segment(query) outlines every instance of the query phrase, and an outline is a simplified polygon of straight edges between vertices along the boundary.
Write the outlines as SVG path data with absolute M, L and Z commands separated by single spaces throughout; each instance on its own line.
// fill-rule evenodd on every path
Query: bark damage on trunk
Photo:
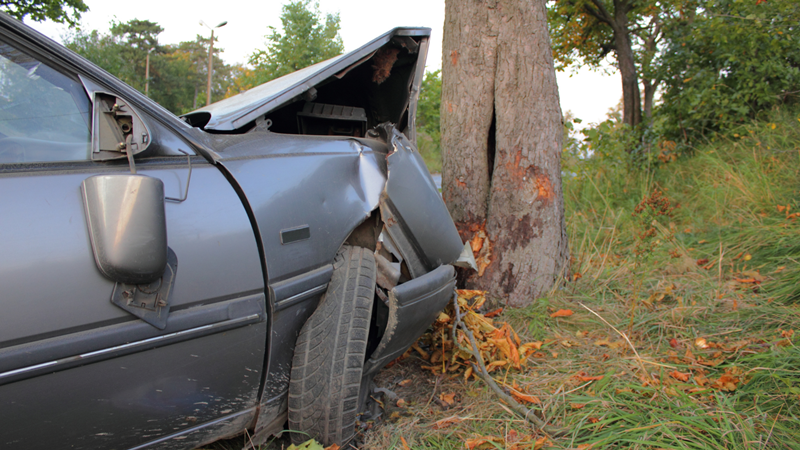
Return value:
M 479 271 L 467 275 L 466 284 L 470 287 L 488 290 L 492 296 L 505 299 L 509 306 L 525 306 L 552 287 L 568 270 L 568 245 L 565 227 L 560 162 L 562 143 L 562 123 L 544 0 L 511 1 L 447 0 L 443 47 L 443 95 L 441 111 L 443 162 L 443 196 L 462 238 L 472 243 Z

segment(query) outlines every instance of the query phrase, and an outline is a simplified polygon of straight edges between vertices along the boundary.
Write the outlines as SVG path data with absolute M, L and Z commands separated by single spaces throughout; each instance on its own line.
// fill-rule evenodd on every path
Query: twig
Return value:
M 461 317 L 457 294 L 454 294 L 453 300 L 455 312 L 455 321 L 453 330 L 456 330 L 456 326 L 460 326 L 469 339 L 472 349 L 467 348 L 462 346 L 455 337 L 455 331 L 453 332 L 454 342 L 461 350 L 471 354 L 478 363 L 471 362 L 474 371 L 495 393 L 502 400 L 512 408 L 513 412 L 527 420 L 530 423 L 549 435 L 554 436 L 565 434 L 566 430 L 548 425 L 533 414 L 533 410 L 529 409 L 517 402 L 514 398 L 502 391 L 493 378 L 489 375 L 472 331 L 462 322 Z
M 642 371 L 645 375 L 648 373 L 643 364 L 643 360 L 638 353 L 634 346 L 625 333 L 622 332 L 612 325 L 601 316 L 597 313 L 583 304 L 579 302 L 579 305 L 593 314 L 597 317 L 603 322 L 624 338 L 634 353 Z

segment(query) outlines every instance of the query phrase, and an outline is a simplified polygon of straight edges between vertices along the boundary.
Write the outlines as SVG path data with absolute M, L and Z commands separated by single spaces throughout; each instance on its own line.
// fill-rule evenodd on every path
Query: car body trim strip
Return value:
M 285 299 L 280 301 L 275 304 L 275 310 L 278 311 L 289 307 L 313 295 L 323 291 L 327 288 L 327 282 L 325 284 L 318 286 Z
M 39 375 L 43 372 L 48 372 L 65 369 L 76 366 L 107 359 L 157 347 L 158 346 L 170 344 L 243 326 L 262 321 L 262 314 L 252 314 L 247 316 L 193 328 L 120 345 L 47 362 L 0 373 L 0 385 L 23 378 Z

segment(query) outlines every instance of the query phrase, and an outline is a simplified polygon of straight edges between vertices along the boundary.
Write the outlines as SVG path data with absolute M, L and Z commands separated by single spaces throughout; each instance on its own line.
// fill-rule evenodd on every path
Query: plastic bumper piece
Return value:
M 379 344 L 366 363 L 363 373 L 365 375 L 376 372 L 391 361 L 404 353 L 406 349 L 418 339 L 452 298 L 455 286 L 455 271 L 452 265 L 443 265 L 427 274 L 398 286 L 390 291 L 388 300 L 389 316 L 386 330 Z

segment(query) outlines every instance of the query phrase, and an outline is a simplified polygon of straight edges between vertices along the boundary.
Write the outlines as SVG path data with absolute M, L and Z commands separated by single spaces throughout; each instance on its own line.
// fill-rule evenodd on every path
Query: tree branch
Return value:
M 590 0 L 595 5 L 593 7 L 587 4 L 585 6 L 587 13 L 588 13 L 599 20 L 606 23 L 614 28 L 614 22 L 613 18 L 606 9 L 601 0 Z
M 455 312 L 455 321 L 451 330 L 454 344 L 461 350 L 471 354 L 478 364 L 472 363 L 474 373 L 480 377 L 498 396 L 504 402 L 510 406 L 511 410 L 550 436 L 559 436 L 565 434 L 567 430 L 549 425 L 533 414 L 533 410 L 527 408 L 518 402 L 511 396 L 502 391 L 493 378 L 489 375 L 472 331 L 461 321 L 460 309 L 458 303 L 458 295 L 454 292 L 453 301 Z M 469 339 L 472 349 L 461 346 L 455 333 L 458 326 L 465 332 Z

